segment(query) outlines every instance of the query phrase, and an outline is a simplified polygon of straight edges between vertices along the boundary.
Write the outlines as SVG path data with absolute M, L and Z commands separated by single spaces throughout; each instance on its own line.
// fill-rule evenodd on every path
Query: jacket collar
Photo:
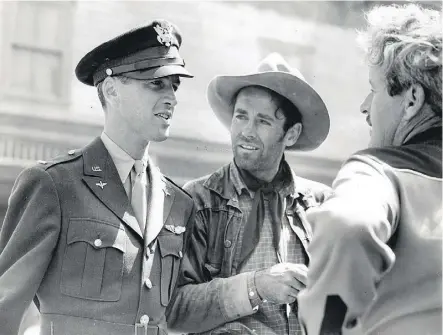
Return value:
M 442 125 L 438 126 L 432 127 L 418 134 L 413 137 L 408 141 L 404 144 L 407 145 L 412 144 L 427 143 L 431 144 L 434 143 L 441 146 L 442 144 Z
M 228 204 L 233 203 L 235 207 L 238 207 L 238 197 L 243 190 L 247 190 L 247 188 L 240 176 L 234 162 L 230 162 L 230 163 L 222 167 L 216 171 L 205 181 L 204 186 L 210 190 L 215 192 L 225 199 L 229 200 Z M 292 181 L 288 187 L 284 191 L 287 195 L 293 199 L 298 198 L 298 193 L 296 189 L 296 183 L 297 177 L 292 168 L 290 168 Z M 285 160 L 284 164 L 288 164 Z

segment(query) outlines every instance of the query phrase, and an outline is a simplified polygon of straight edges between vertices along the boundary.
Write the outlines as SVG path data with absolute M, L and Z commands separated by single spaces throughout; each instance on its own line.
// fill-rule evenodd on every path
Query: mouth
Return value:
M 154 115 L 156 116 L 163 119 L 167 121 L 168 120 L 172 118 L 172 113 L 168 112 L 160 112 L 162 113 L 158 113 Z
M 255 151 L 260 149 L 259 148 L 253 145 L 241 144 L 240 143 L 239 147 L 245 150 L 251 151 Z

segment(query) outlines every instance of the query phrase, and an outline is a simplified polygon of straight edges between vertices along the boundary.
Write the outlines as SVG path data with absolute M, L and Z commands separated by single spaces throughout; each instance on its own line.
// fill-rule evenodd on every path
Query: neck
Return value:
M 266 182 L 270 182 L 274 179 L 278 172 L 283 159 L 283 154 L 281 158 L 276 160 L 277 164 L 269 168 L 265 169 L 255 169 L 247 170 L 247 172 L 251 174 L 251 175 L 260 180 Z
M 127 153 L 135 160 L 140 160 L 146 155 L 148 155 L 150 141 L 142 141 L 134 135 L 134 133 L 122 131 L 121 129 L 117 129 L 105 124 L 104 131 L 108 137 Z
M 412 138 L 418 134 L 423 132 L 433 127 L 441 124 L 441 118 L 435 115 L 431 109 L 429 105 L 425 104 L 422 109 L 415 117 L 408 121 L 402 122 L 399 125 L 393 139 L 393 145 L 401 145 L 407 142 Z

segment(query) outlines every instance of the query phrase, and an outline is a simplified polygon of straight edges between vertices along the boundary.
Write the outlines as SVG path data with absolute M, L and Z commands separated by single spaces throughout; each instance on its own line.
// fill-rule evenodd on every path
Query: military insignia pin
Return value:
M 186 228 L 181 226 L 166 225 L 163 227 L 169 231 L 175 234 L 179 235 L 185 232 Z
M 97 172 L 98 172 L 102 171 L 100 167 L 98 166 L 93 166 L 92 169 L 92 171 Z
M 96 183 L 96 186 L 99 186 L 102 190 L 107 184 L 108 183 L 103 183 L 101 180 L 99 183 Z
M 172 31 L 172 25 L 167 22 L 160 22 L 162 23 L 155 25 L 154 29 L 157 33 L 158 34 L 157 39 L 161 44 L 163 44 L 168 47 L 170 46 L 173 38 Z

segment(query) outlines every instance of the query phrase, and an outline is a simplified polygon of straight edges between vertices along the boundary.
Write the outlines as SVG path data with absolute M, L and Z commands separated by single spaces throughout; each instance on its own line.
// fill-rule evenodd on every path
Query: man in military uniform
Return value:
M 175 93 L 180 84 L 180 77 L 190 77 L 178 52 L 182 39 L 175 26 L 164 20 L 157 20 L 146 26 L 135 29 L 102 44 L 84 56 L 76 67 L 77 78 L 86 85 L 96 86 L 105 112 L 104 130 L 100 137 L 81 150 L 71 150 L 66 156 L 25 169 L 19 176 L 13 188 L 0 238 L 0 334 L 5 335 L 17 334 L 23 314 L 33 298 L 41 313 L 41 335 L 77 334 L 100 335 L 166 334 L 165 310 L 174 289 L 186 244 L 186 237 L 194 217 L 194 204 L 189 196 L 162 175 L 149 159 L 148 148 L 150 141 L 164 141 L 168 136 L 170 121 L 177 103 Z

